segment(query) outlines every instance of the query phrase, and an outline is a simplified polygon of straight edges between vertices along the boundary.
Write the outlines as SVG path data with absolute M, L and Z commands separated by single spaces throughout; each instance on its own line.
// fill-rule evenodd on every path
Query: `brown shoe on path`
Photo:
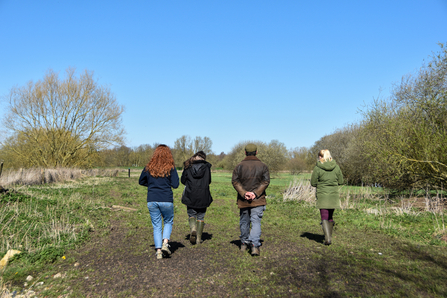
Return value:
M 259 256 L 260 254 L 260 248 L 258 247 L 253 246 L 251 250 L 251 255 L 254 256 Z

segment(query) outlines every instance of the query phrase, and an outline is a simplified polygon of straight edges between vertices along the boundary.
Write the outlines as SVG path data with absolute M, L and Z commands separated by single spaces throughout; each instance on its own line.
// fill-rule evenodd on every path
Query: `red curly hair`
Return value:
M 165 177 L 169 176 L 172 168 L 175 168 L 174 160 L 171 151 L 169 147 L 165 145 L 159 145 L 155 150 L 151 159 L 145 168 L 151 175 L 151 176 L 156 178 L 161 177 Z

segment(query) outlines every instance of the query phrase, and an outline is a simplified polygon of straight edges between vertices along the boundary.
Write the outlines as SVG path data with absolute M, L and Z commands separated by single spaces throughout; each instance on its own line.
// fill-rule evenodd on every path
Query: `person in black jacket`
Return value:
M 209 185 L 211 182 L 211 164 L 206 161 L 206 155 L 203 151 L 199 151 L 186 161 L 184 163 L 184 167 L 180 182 L 185 185 L 185 188 L 182 197 L 182 203 L 187 206 L 187 213 L 189 217 L 190 235 L 190 240 L 191 244 L 194 244 L 203 242 L 201 238 L 204 226 L 204 219 L 207 207 L 209 207 L 213 200 L 210 193 Z

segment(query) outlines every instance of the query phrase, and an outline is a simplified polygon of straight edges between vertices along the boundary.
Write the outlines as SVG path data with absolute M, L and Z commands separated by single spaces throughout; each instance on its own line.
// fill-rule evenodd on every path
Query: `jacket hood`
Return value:
M 326 171 L 331 171 L 335 168 L 337 164 L 336 164 L 335 160 L 330 160 L 332 161 L 327 161 L 323 163 L 322 164 L 319 160 L 317 163 L 317 167 L 318 167 Z
M 203 177 L 206 171 L 206 169 L 210 167 L 212 165 L 207 162 L 203 160 L 196 160 L 198 161 L 193 161 L 193 163 L 191 167 L 191 173 L 192 177 L 197 179 Z

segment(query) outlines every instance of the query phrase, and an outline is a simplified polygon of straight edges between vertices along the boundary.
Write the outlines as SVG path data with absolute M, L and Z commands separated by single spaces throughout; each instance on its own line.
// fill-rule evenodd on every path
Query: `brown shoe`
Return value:
M 248 245 L 244 243 L 242 243 L 240 249 L 241 252 L 246 252 L 248 247 Z
M 260 248 L 258 247 L 253 246 L 251 250 L 251 255 L 254 256 L 259 256 L 260 254 Z

